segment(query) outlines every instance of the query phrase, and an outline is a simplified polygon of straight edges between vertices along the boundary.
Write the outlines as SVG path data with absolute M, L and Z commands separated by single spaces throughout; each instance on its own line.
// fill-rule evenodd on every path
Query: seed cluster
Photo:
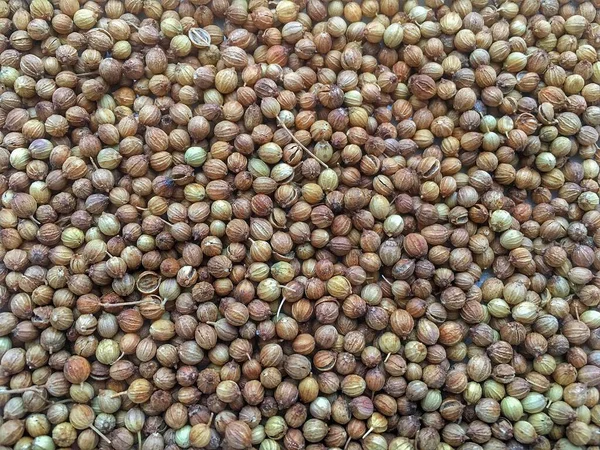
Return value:
M 598 142 L 600 127 L 600 0 L 424 0 L 424 6 L 415 0 L 0 0 L 0 437 L 0 450 L 112 449 L 337 450 L 573 450 L 600 449 L 600 199 Z

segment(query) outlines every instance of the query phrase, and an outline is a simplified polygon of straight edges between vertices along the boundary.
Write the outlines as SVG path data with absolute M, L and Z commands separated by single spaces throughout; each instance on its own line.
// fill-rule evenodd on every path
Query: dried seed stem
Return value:
M 280 314 L 286 299 L 284 298 L 283 297 L 277 310 L 276 316 L 276 320 L 279 319 Z
M 101 438 L 106 442 L 109 444 L 111 444 L 110 438 L 109 440 L 108 437 L 107 437 L 93 425 L 88 426 Z
M 277 116 L 277 121 L 280 126 L 287 132 L 294 142 L 298 145 L 312 157 L 318 161 L 325 169 L 328 169 L 329 167 L 300 142 L 287 127 L 283 121 L 278 117 Z
M 32 386 L 24 388 L 20 388 L 8 390 L 0 390 L 0 395 L 5 394 L 17 394 L 44 389 L 47 386 L 45 385 L 36 386 Z

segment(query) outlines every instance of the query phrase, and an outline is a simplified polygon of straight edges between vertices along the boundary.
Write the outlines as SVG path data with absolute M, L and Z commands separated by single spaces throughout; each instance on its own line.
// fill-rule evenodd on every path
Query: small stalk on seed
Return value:
M 283 297 L 278 307 L 276 314 L 276 320 L 278 320 L 284 304 L 286 300 L 285 297 Z
M 159 216 L 159 220 L 161 220 L 165 225 L 169 226 L 173 226 L 173 224 L 165 220 L 160 217 Z
M 92 424 L 90 424 L 89 427 L 91 429 L 101 438 L 106 442 L 109 444 L 111 444 L 111 440 L 106 436 Z
M 112 307 L 133 306 L 146 303 L 151 303 L 155 302 L 152 300 L 145 299 L 137 301 L 129 302 L 114 303 L 108 304 L 110 303 L 104 303 L 102 304 L 104 308 Z
M 6 390 L 0 390 L 0 395 L 5 394 L 18 394 L 28 392 L 33 392 L 45 389 L 46 385 L 42 385 L 40 386 L 32 386 L 25 388 L 21 388 Z
M 317 160 L 320 165 L 326 169 L 330 168 L 329 167 L 300 142 L 287 127 L 283 121 L 278 117 L 277 116 L 277 121 L 280 126 L 286 131 L 294 142 L 298 145 L 312 157 L 316 160 Z
M 125 355 L 124 351 L 123 353 L 122 351 L 120 355 L 111 365 L 113 365 L 122 359 Z
M 352 440 L 351 436 L 350 438 L 349 436 L 348 439 L 347 439 L 345 444 L 343 448 L 344 450 L 348 450 L 347 449 L 349 446 Z
M 381 275 L 381 277 L 388 285 L 392 286 L 393 284 L 394 283 L 390 282 L 390 280 L 389 280 L 383 275 Z

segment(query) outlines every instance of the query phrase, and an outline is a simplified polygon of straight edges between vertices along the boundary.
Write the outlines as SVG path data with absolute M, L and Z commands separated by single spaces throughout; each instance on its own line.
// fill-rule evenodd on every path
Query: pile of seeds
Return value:
M 598 141 L 600 126 L 600 1 L 560 0 L 402 0 L 0 0 L 0 450 L 112 449 L 407 450 L 571 450 L 600 448 L 600 201 Z

